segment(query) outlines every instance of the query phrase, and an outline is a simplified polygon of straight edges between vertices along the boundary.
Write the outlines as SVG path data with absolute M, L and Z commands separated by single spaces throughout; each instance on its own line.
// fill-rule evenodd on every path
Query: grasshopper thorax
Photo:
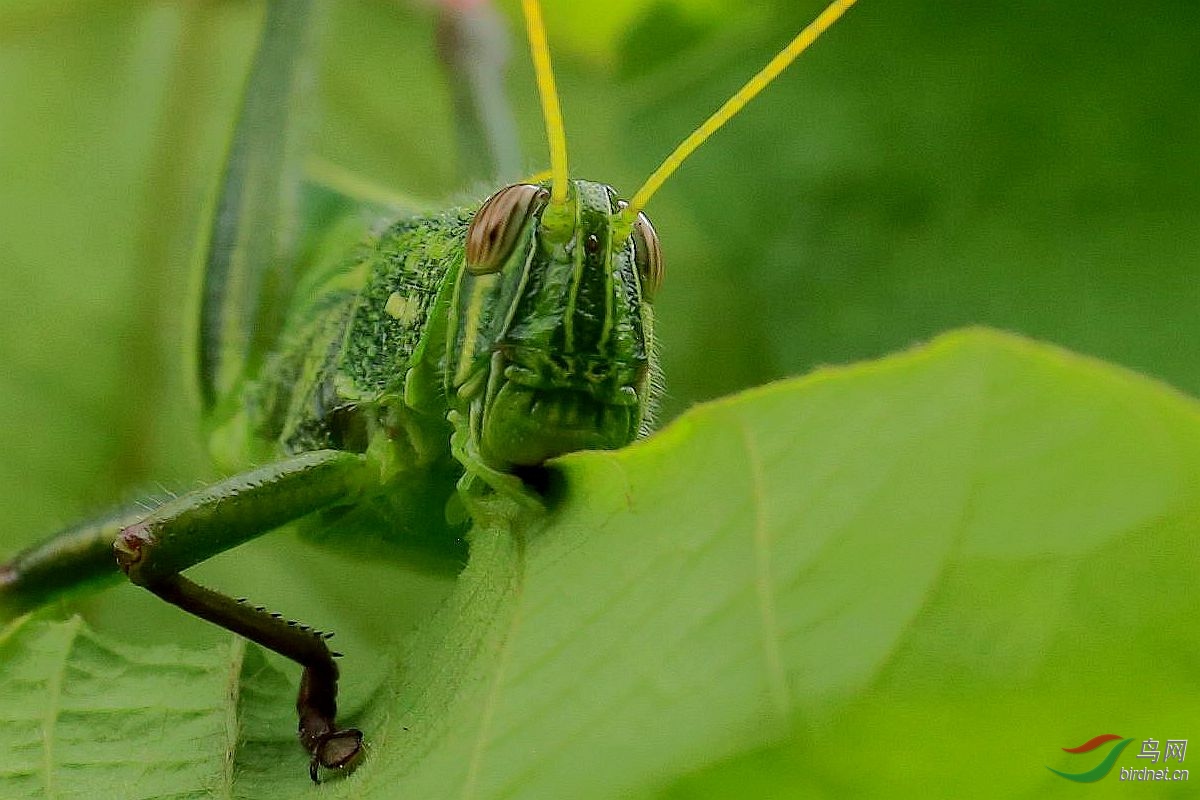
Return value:
M 655 232 L 643 215 L 630 222 L 614 189 L 604 184 L 575 180 L 564 202 L 554 203 L 545 187 L 523 183 L 501 189 L 479 208 L 468 230 L 465 263 L 457 278 L 444 377 L 451 405 L 470 425 L 469 434 L 483 460 L 491 466 L 534 465 L 560 454 L 581 449 L 614 449 L 630 443 L 643 427 L 651 400 L 653 315 L 649 300 L 661 277 L 661 259 Z

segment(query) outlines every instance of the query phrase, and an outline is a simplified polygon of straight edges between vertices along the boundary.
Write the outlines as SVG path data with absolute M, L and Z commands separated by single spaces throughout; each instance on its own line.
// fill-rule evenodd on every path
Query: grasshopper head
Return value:
M 653 388 L 653 317 L 649 300 L 663 277 L 658 240 L 642 211 L 656 191 L 705 140 L 732 118 L 856 1 L 836 0 L 670 154 L 626 204 L 609 185 L 569 179 L 565 135 L 539 0 L 522 1 L 547 132 L 552 179 L 548 185 L 518 184 L 502 189 L 480 207 L 467 232 L 466 264 L 459 274 L 447 343 L 446 390 L 455 412 L 466 422 L 472 447 L 487 465 L 501 470 L 520 465 L 536 465 L 553 456 L 579 449 L 616 448 L 632 441 L 646 426 Z
M 546 187 L 522 183 L 500 190 L 480 208 L 467 231 L 466 262 L 459 276 L 448 343 L 447 388 L 453 404 L 470 425 L 470 434 L 484 461 L 495 468 L 539 464 L 549 458 L 579 449 L 614 449 L 630 443 L 648 423 L 654 369 L 652 296 L 662 279 L 661 256 L 656 233 L 642 214 L 630 221 L 614 189 L 606 185 L 576 179 L 564 203 L 552 203 Z

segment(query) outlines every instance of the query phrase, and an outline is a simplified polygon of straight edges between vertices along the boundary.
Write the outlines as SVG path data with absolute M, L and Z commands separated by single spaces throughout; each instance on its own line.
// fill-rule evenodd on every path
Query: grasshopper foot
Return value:
M 330 657 L 328 665 L 306 668 L 303 674 L 297 704 L 299 716 L 299 739 L 311 755 L 309 774 L 314 782 L 319 782 L 320 767 L 339 770 L 345 770 L 354 766 L 361 756 L 363 735 L 360 730 L 353 728 L 339 728 L 335 723 L 337 669 Z
M 359 729 L 350 728 L 330 732 L 321 736 L 314 744 L 310 764 L 310 777 L 314 783 L 319 782 L 319 769 L 322 767 L 341 770 L 353 766 L 361 756 L 363 735 Z

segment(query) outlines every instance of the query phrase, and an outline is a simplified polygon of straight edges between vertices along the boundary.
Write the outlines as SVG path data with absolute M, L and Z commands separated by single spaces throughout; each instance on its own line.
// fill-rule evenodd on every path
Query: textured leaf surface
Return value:
M 384 662 L 379 681 L 347 670 L 352 716 L 370 735 L 371 755 L 352 777 L 325 785 L 321 797 L 575 797 L 881 796 L 923 791 L 950 796 L 1066 796 L 1079 788 L 1044 769 L 1074 766 L 1062 750 L 1105 732 L 1133 738 L 1187 738 L 1200 715 L 1195 565 L 1200 562 L 1200 417 L 1196 403 L 1139 376 L 1007 335 L 971 330 L 885 360 L 779 383 L 693 410 L 651 440 L 619 453 L 574 455 L 559 462 L 559 502 L 549 520 L 518 531 L 476 530 L 470 564 L 439 611 Z M 0 666 L 0 751 L 17 755 L 0 778 L 0 797 L 70 796 L 69 786 L 107 797 L 193 796 L 298 797 L 309 791 L 289 709 L 294 668 L 278 672 L 249 647 L 243 664 L 228 644 L 203 652 L 109 646 L 72 623 L 24 625 L 6 634 Z M 1141 766 L 1130 747 L 1118 763 Z
M 25 622 L 8 629 L 0 646 L 3 666 L 4 790 L 5 797 L 93 797 L 101 786 L 106 796 L 129 798 L 206 796 L 202 789 L 230 783 L 231 758 L 237 733 L 234 710 L 240 685 L 240 658 L 244 647 L 216 648 L 200 654 L 175 648 L 119 648 L 95 636 L 78 617 L 63 623 Z

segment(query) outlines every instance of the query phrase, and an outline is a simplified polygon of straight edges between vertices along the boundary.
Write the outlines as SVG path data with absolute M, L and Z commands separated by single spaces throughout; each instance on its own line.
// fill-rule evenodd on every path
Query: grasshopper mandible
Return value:
M 423 491 L 442 505 L 453 498 L 475 519 L 498 496 L 523 513 L 538 514 L 543 501 L 522 475 L 553 457 L 580 449 L 618 449 L 649 432 L 657 387 L 653 300 L 663 281 L 663 259 L 657 235 L 643 210 L 655 192 L 691 153 L 767 85 L 855 1 L 837 0 L 672 153 L 629 200 L 606 184 L 570 178 L 562 122 L 538 0 L 522 2 L 550 146 L 550 178 L 505 186 L 477 207 L 400 219 L 346 258 L 305 276 L 277 333 L 265 320 L 262 286 L 275 279 L 271 233 L 262 224 L 280 219 L 287 184 L 280 148 L 261 148 L 261 132 L 283 129 L 298 59 L 289 44 L 304 33 L 310 2 L 272 0 L 234 136 L 207 245 L 199 330 L 198 374 L 204 411 L 220 461 L 263 465 L 146 509 L 126 506 L 58 533 L 0 566 L 0 598 L 29 605 L 74 584 L 117 573 L 181 608 L 292 659 L 304 667 L 297 702 L 300 740 L 310 755 L 310 776 L 352 765 L 362 753 L 363 734 L 336 724 L 337 667 L 324 636 L 192 582 L 180 573 L 200 562 L 297 519 L 318 525 L 329 515 L 368 506 L 397 529 L 414 524 L 406 504 Z

